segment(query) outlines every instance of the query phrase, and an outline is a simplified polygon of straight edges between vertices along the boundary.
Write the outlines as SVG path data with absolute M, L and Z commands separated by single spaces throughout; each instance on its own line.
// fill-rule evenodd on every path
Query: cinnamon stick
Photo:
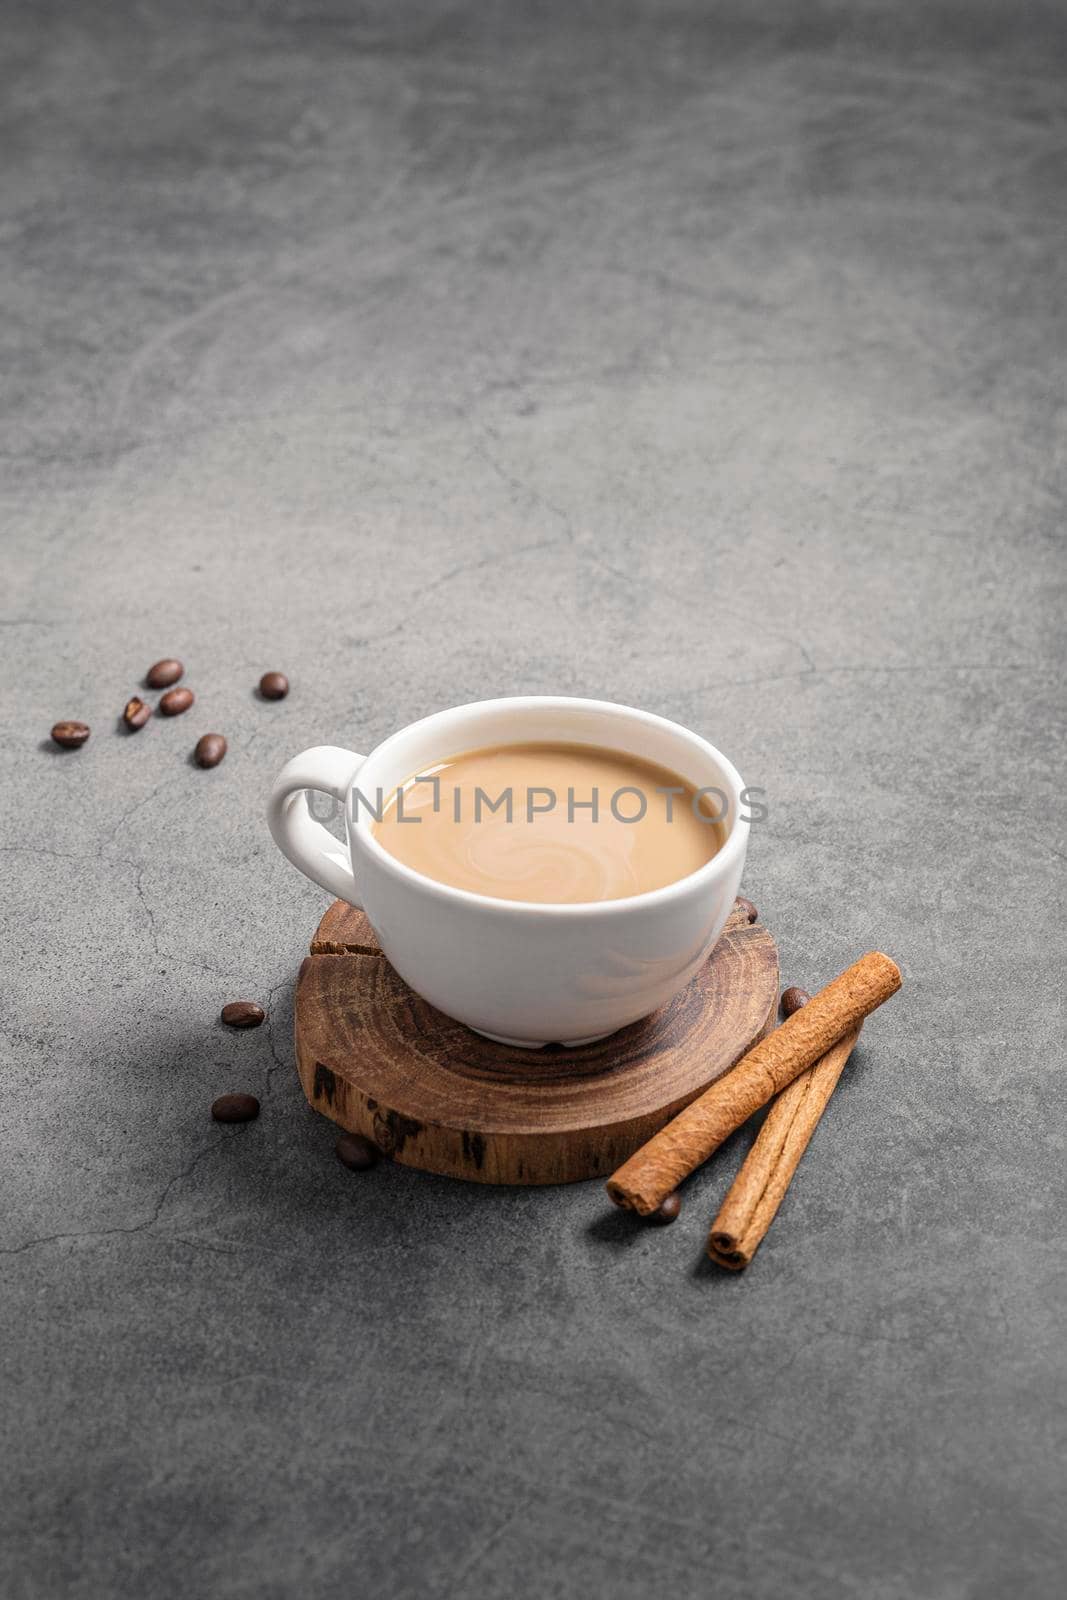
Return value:
M 608 1179 L 607 1190 L 615 1203 L 646 1216 L 750 1116 L 827 1053 L 829 1049 L 900 988 L 902 978 L 896 964 L 881 952 L 869 952 L 823 989 L 766 1038 L 758 1042 L 733 1069 L 704 1092 L 631 1157 Z
M 771 1106 L 761 1128 L 711 1228 L 706 1251 L 712 1260 L 733 1271 L 747 1267 L 775 1216 L 794 1173 L 826 1107 L 859 1036 L 860 1027 L 845 1035 L 811 1068 L 786 1087 Z

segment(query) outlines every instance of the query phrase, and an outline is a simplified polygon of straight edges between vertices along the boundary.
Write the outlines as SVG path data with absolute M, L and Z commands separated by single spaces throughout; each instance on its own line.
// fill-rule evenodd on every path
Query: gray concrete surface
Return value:
M 2 531 L 3 1385 L 2 1591 L 6 1598 L 690 1596 L 985 1600 L 1063 1592 L 1062 819 L 1065 8 L 986 4 L 445 5 L 24 3 L 3 6 Z M 268 783 L 289 754 L 323 740 L 365 747 L 430 708 L 519 690 L 585 693 L 646 705 L 706 732 L 770 795 L 771 819 L 753 840 L 746 888 L 779 938 L 786 978 L 815 986 L 873 944 L 901 960 L 907 990 L 874 1021 L 754 1268 L 729 1278 L 702 1263 L 704 1232 L 747 1142 L 737 1137 L 688 1186 L 677 1226 L 647 1231 L 612 1213 L 598 1184 L 544 1192 L 482 1191 L 391 1168 L 363 1180 L 341 1169 L 292 1072 L 290 983 L 324 899 L 274 852 L 261 818 Z M 114 722 L 149 660 L 182 655 L 197 707 L 128 740 Z M 234 1037 L 215 1024 L 221 1002 L 245 994 L 270 1002 L 271 1029 Z M 230 1087 L 262 1096 L 254 1127 L 214 1127 L 208 1103 Z M 58 716 L 85 717 L 94 737 L 76 756 L 41 743 Z M 187 764 L 196 736 L 226 732 L 230 758 L 211 774 Z M 252 686 L 272 666 L 292 675 L 290 699 L 268 707 Z

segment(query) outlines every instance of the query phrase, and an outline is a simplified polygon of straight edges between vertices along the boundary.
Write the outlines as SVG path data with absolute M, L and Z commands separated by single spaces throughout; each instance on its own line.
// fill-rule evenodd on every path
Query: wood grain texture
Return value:
M 577 1048 L 520 1049 L 490 1042 L 428 1005 L 400 979 L 385 959 L 365 915 L 338 900 L 325 914 L 299 972 L 295 1009 L 296 1060 L 309 1104 L 350 1131 L 364 1133 L 396 1161 L 428 1171 L 484 1183 L 552 1184 L 606 1176 L 692 1099 L 725 1073 L 773 1023 L 779 994 L 776 944 L 765 928 L 733 914 L 708 962 L 686 990 L 661 1011 L 600 1041 Z

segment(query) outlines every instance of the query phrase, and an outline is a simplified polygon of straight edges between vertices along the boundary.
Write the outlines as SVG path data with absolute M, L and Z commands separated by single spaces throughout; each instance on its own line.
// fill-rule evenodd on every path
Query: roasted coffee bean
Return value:
M 141 699 L 135 696 L 128 701 L 123 712 L 123 721 L 131 731 L 136 731 L 142 728 L 149 719 L 152 713 L 151 707 Z
M 336 1140 L 335 1151 L 338 1158 L 349 1169 L 359 1171 L 367 1170 L 376 1165 L 380 1158 L 380 1151 L 374 1143 L 362 1135 L 353 1133 L 346 1133 Z
M 248 1000 L 239 1000 L 225 1004 L 221 1012 L 221 1020 L 230 1027 L 243 1029 L 257 1027 L 265 1021 L 265 1010 L 255 1002 Z
M 780 1004 L 783 1017 L 788 1018 L 808 1002 L 812 998 L 806 990 L 797 986 L 791 986 L 783 991 Z
M 254 1119 L 259 1115 L 260 1104 L 257 1098 L 251 1094 L 235 1092 L 221 1095 L 212 1104 L 211 1113 L 214 1120 L 225 1123 L 235 1123 L 246 1122 Z
M 51 737 L 56 744 L 64 748 L 73 749 L 81 747 L 88 739 L 90 735 L 90 727 L 82 722 L 71 720 L 65 720 L 56 723 L 51 730 Z
M 681 1206 L 680 1194 L 676 1191 L 667 1196 L 656 1210 L 650 1214 L 648 1220 L 655 1225 L 665 1226 L 674 1222 L 680 1214 Z
M 749 924 L 753 924 L 758 918 L 758 911 L 751 901 L 743 897 L 737 897 L 736 902 L 736 906 L 743 914 L 746 920 Z
M 285 697 L 289 691 L 289 683 L 287 677 L 280 672 L 273 671 L 263 674 L 259 682 L 260 695 L 267 700 L 279 700 Z
M 211 768 L 217 766 L 224 757 L 227 751 L 227 741 L 221 734 L 209 733 L 204 735 L 198 740 L 194 753 L 195 762 L 202 768 Z
M 167 688 L 179 681 L 184 671 L 183 663 L 175 659 L 169 658 L 154 663 L 148 670 L 145 676 L 145 681 L 148 687 L 155 689 Z
M 191 707 L 194 701 L 194 693 L 186 687 L 171 689 L 161 696 L 158 707 L 159 712 L 165 716 L 172 717 L 182 714 Z

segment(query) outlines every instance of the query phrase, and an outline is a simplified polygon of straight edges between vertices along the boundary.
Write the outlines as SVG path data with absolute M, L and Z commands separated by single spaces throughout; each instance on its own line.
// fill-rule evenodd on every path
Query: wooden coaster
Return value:
M 744 1054 L 774 1023 L 778 997 L 778 949 L 767 930 L 735 910 L 706 965 L 683 993 L 650 1017 L 597 1042 L 572 1049 L 553 1046 L 530 1050 L 493 1043 L 433 1008 L 403 982 L 384 958 L 366 916 L 339 900 L 326 912 L 299 972 L 295 1003 L 295 1042 L 299 1076 L 310 1104 L 345 1128 L 366 1135 L 394 1160 L 423 1170 L 484 1183 L 549 1184 L 605 1176 Z

